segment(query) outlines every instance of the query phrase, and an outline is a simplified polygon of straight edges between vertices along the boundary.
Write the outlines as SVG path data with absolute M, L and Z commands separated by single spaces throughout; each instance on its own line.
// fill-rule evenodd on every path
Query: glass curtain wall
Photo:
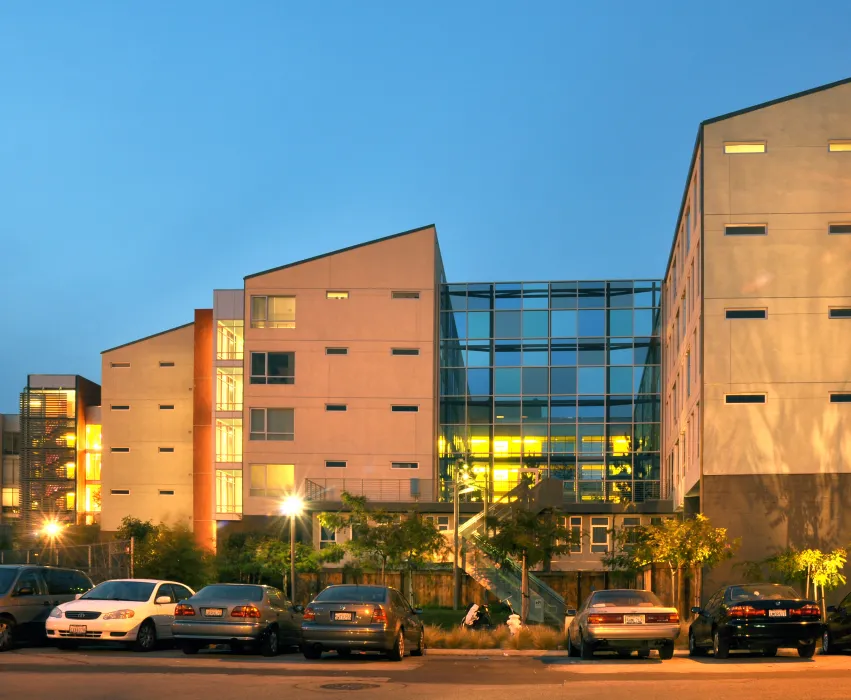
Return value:
M 456 465 L 466 464 L 478 487 L 468 491 L 468 498 L 479 499 L 487 488 L 494 499 L 514 487 L 525 475 L 545 473 L 563 480 L 565 502 L 640 502 L 660 498 L 660 281 L 613 281 L 532 283 L 454 284 L 442 285 L 440 335 L 440 477 L 444 482 L 453 478 Z M 441 494 L 451 494 L 451 488 L 442 488 Z

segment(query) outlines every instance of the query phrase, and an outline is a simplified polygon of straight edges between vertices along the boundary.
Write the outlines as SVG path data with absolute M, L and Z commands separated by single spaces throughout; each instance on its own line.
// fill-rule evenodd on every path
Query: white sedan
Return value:
M 83 641 L 109 642 L 127 644 L 137 651 L 152 651 L 159 640 L 171 638 L 176 604 L 194 595 L 194 591 L 182 584 L 176 582 L 142 579 L 124 579 L 107 581 L 96 586 L 74 600 L 53 608 L 46 622 L 47 640 L 59 648 L 74 649 Z

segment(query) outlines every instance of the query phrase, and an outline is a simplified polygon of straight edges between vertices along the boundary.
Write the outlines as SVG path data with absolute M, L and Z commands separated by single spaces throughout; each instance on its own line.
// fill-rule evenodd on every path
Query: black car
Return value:
M 800 657 L 810 658 L 815 654 L 816 644 L 821 637 L 824 626 L 821 620 L 821 610 L 815 601 L 802 599 L 796 590 L 786 585 L 774 584 L 744 584 L 725 587 L 713 595 L 704 608 L 691 608 L 697 616 L 691 625 L 689 632 L 689 651 L 692 656 L 702 655 L 711 650 L 717 659 L 726 659 L 731 650 L 757 650 L 769 657 L 775 656 L 779 648 L 796 648 Z
M 851 649 L 851 592 L 836 606 L 831 606 L 827 608 L 828 616 L 822 638 L 822 648 L 824 654 L 830 654 L 837 653 L 843 650 Z

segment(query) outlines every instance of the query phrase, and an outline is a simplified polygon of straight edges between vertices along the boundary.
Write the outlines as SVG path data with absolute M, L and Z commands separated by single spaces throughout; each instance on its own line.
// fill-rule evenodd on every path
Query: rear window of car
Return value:
M 4 594 L 9 590 L 17 575 L 17 569 L 0 569 L 0 594 Z
M 53 569 L 44 569 L 43 574 L 48 587 L 48 591 L 50 595 L 73 595 L 85 592 L 92 588 L 90 581 L 81 573 L 73 570 Z
M 729 589 L 730 601 L 747 600 L 768 600 L 797 599 L 801 597 L 796 590 L 789 586 L 772 584 L 766 584 L 762 585 L 752 585 L 734 586 Z
M 594 593 L 589 606 L 593 608 L 610 607 L 630 606 L 641 607 L 663 607 L 662 603 L 656 595 L 648 591 L 633 590 L 631 591 L 599 591 Z
M 327 588 L 318 595 L 315 599 L 316 602 L 350 602 L 373 603 L 381 603 L 385 602 L 387 595 L 387 589 L 380 587 L 356 586 L 336 586 Z
M 264 590 L 261 586 L 243 585 L 213 585 L 205 587 L 193 596 L 193 600 L 198 600 L 202 601 L 206 600 L 237 601 L 245 601 L 258 602 L 263 600 L 263 594 Z

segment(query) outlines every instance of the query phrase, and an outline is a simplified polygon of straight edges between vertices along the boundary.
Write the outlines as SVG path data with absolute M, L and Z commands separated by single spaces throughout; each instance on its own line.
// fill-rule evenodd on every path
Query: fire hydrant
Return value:
M 506 624 L 509 628 L 511 636 L 516 636 L 519 632 L 522 625 L 520 615 L 513 613 L 508 617 Z

